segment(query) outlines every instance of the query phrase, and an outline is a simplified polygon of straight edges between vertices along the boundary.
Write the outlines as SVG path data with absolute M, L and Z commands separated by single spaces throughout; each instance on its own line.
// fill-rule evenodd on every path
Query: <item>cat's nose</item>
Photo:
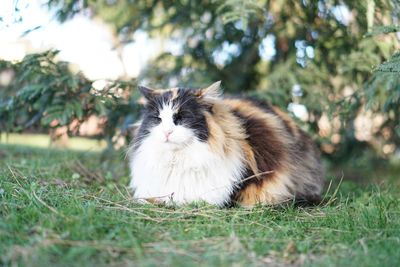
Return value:
M 167 140 L 171 134 L 172 134 L 173 130 L 166 130 L 168 131 L 164 131 L 164 133 Z

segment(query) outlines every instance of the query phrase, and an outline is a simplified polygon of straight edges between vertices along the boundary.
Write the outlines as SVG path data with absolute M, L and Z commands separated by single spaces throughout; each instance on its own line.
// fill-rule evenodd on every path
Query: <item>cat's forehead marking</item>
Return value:
M 176 87 L 176 88 L 165 89 L 162 94 L 162 100 L 163 98 L 162 104 L 160 108 L 164 108 L 162 107 L 166 104 L 171 106 L 174 112 L 178 112 L 177 111 L 179 108 L 179 102 L 175 100 L 179 99 L 178 98 L 180 93 L 180 88 Z
M 161 109 L 165 102 L 166 103 L 171 102 L 177 98 L 179 93 L 179 88 L 170 88 L 168 89 L 159 89 L 155 90 L 155 91 L 158 96 L 158 101 L 157 101 L 159 104 Z
M 157 93 L 163 95 L 161 94 L 170 93 L 172 94 L 172 99 L 176 98 L 178 96 L 178 92 L 179 88 L 177 87 L 173 87 L 175 88 L 171 88 L 159 89 L 155 90 L 156 92 Z
M 153 101 L 156 104 L 152 107 L 156 108 L 158 113 L 160 113 L 162 109 L 169 107 L 173 112 L 173 114 L 178 113 L 182 109 L 184 104 L 188 109 L 192 108 L 194 97 L 191 90 L 186 88 L 174 87 L 176 88 L 162 89 L 157 89 L 157 93 Z

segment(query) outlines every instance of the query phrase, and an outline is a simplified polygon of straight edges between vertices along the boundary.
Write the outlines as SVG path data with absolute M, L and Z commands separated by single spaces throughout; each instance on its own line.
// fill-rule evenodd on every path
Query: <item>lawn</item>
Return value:
M 266 207 L 221 209 L 203 204 L 192 205 L 184 207 L 166 207 L 133 203 L 125 186 L 128 182 L 128 174 L 123 153 L 115 154 L 112 161 L 100 163 L 100 152 L 85 152 L 54 150 L 2 144 L 0 148 L 0 265 L 45 266 L 189 266 L 197 265 L 233 266 L 400 266 L 400 190 L 394 173 L 381 179 L 387 182 L 363 184 L 347 181 L 344 171 L 344 182 L 338 187 L 338 177 L 328 177 L 335 180 L 322 205 L 311 208 L 297 207 L 290 205 L 279 207 Z

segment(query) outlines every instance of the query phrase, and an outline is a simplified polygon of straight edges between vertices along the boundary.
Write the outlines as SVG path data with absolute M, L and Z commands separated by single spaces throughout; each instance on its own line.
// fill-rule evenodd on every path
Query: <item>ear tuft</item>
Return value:
M 205 88 L 199 90 L 198 95 L 197 93 L 198 97 L 208 98 L 215 99 L 221 98 L 220 97 L 222 93 L 220 88 L 221 82 L 222 81 L 218 81 Z
M 148 100 L 152 98 L 153 98 L 154 94 L 154 90 L 150 88 L 144 86 L 140 86 L 139 84 L 138 89 L 143 96 Z

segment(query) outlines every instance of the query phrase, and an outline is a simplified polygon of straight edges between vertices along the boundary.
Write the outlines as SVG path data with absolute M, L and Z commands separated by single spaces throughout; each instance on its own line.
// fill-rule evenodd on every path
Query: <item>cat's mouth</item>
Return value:
M 168 146 L 181 149 L 182 148 L 188 147 L 189 145 L 193 143 L 193 139 L 191 138 L 185 141 L 181 142 L 172 141 L 168 139 L 164 141 L 164 145 L 165 144 Z
M 178 144 L 178 143 L 171 140 L 171 138 L 167 137 L 164 139 L 164 143 L 171 144 Z
M 168 139 L 167 138 L 164 142 L 164 144 L 171 145 L 179 145 L 179 143 L 172 141 Z

